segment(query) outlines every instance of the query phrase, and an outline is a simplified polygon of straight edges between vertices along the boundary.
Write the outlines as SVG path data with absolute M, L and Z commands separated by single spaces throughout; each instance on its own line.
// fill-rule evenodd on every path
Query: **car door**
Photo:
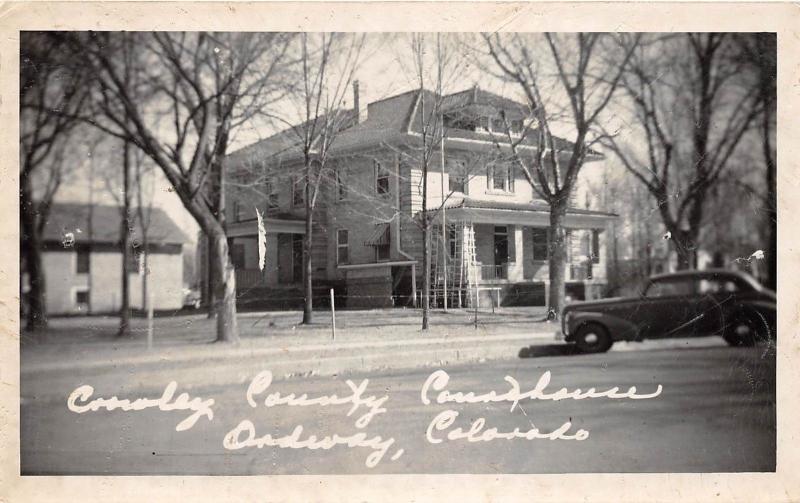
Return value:
M 670 337 L 685 333 L 692 329 L 692 325 L 697 315 L 697 283 L 694 277 L 668 277 L 651 281 L 644 293 L 641 306 L 637 315 L 637 323 L 640 327 L 640 335 L 649 338 Z
M 720 334 L 724 328 L 731 320 L 727 319 L 734 313 L 737 307 L 737 299 L 751 291 L 750 287 L 736 278 L 722 275 L 716 275 L 700 278 L 698 284 L 698 292 L 699 296 L 697 306 L 699 318 L 697 325 L 697 335 L 709 335 Z

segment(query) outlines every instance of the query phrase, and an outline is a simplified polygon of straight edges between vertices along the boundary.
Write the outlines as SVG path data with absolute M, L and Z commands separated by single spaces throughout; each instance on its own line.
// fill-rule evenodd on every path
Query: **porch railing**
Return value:
M 585 280 L 592 279 L 593 274 L 592 273 L 591 265 L 583 263 L 584 264 L 569 264 L 570 272 L 569 279 L 581 281 Z
M 480 276 L 482 280 L 487 280 L 508 279 L 508 264 L 495 265 L 480 265 Z
M 237 289 L 250 288 L 260 285 L 263 283 L 262 271 L 258 269 L 236 269 L 235 271 L 236 283 Z

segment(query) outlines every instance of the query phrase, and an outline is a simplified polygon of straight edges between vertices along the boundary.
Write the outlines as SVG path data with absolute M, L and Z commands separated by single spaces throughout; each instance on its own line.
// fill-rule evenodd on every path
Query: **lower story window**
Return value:
M 387 224 L 383 224 L 383 233 L 381 238 L 375 242 L 376 261 L 385 261 L 391 258 L 390 248 L 391 240 L 391 227 Z
M 89 292 L 88 288 L 83 290 L 75 290 L 75 303 L 79 308 L 88 306 L 89 302 Z
M 231 246 L 231 262 L 235 269 L 245 269 L 245 245 L 240 243 L 236 243 Z
M 390 260 L 390 244 L 385 244 L 376 246 L 376 259 L 379 261 Z
M 549 259 L 549 230 L 546 228 L 533 228 L 532 233 L 533 247 L 532 245 L 533 260 L 538 261 L 544 261 Z
M 339 229 L 337 232 L 337 265 L 348 264 L 349 262 L 349 239 L 348 230 L 344 229 Z
M 591 254 L 591 262 L 594 264 L 598 264 L 600 261 L 600 231 L 597 229 L 592 229 Z

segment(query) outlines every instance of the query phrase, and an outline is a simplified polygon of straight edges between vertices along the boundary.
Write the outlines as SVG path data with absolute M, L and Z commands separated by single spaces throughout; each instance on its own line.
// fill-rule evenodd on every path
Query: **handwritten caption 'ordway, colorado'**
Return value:
M 273 447 L 288 449 L 328 450 L 338 446 L 371 450 L 365 461 L 366 467 L 376 467 L 392 449 L 391 460 L 396 460 L 404 454 L 404 450 L 395 446 L 397 439 L 368 433 L 366 429 L 375 417 L 387 412 L 385 405 L 389 399 L 389 395 L 377 396 L 367 394 L 369 379 L 363 379 L 358 385 L 350 380 L 344 381 L 349 389 L 344 395 L 323 395 L 311 397 L 306 394 L 285 394 L 269 390 L 273 382 L 272 373 L 266 369 L 252 379 L 245 392 L 246 403 L 253 409 L 283 406 L 292 407 L 318 407 L 349 406 L 345 417 L 355 417 L 354 425 L 357 431 L 346 434 L 333 433 L 325 435 L 306 434 L 302 424 L 297 425 L 287 435 L 259 434 L 252 419 L 243 419 L 223 437 L 223 447 L 228 450 Z M 618 386 L 601 391 L 593 387 L 584 390 L 563 388 L 550 392 L 551 372 L 547 371 L 542 374 L 534 387 L 524 391 L 517 380 L 510 376 L 504 377 L 508 387 L 502 391 L 493 390 L 482 393 L 471 391 L 456 391 L 450 388 L 450 376 L 442 369 L 428 375 L 420 391 L 420 402 L 428 407 L 470 404 L 509 404 L 509 412 L 522 407 L 522 403 L 528 401 L 551 401 L 596 399 L 631 400 L 653 399 L 661 395 L 662 389 L 660 383 L 651 393 L 639 393 L 635 385 L 622 392 Z M 184 431 L 193 428 L 200 418 L 214 419 L 214 400 L 191 396 L 185 392 L 175 397 L 178 385 L 172 380 L 158 398 L 121 399 L 115 396 L 108 398 L 95 398 L 93 386 L 83 385 L 75 389 L 67 399 L 68 410 L 79 414 L 103 411 L 141 411 L 147 409 L 156 409 L 162 411 L 187 411 L 191 413 L 177 424 L 176 431 Z M 587 429 L 573 429 L 572 421 L 567 421 L 553 431 L 541 431 L 528 420 L 530 428 L 502 431 L 494 427 L 487 427 L 485 418 L 480 417 L 472 421 L 467 429 L 455 425 L 460 413 L 449 407 L 433 416 L 425 430 L 425 440 L 431 444 L 440 444 L 446 441 L 488 442 L 497 439 L 512 439 L 535 440 L 539 439 L 583 441 L 590 437 Z

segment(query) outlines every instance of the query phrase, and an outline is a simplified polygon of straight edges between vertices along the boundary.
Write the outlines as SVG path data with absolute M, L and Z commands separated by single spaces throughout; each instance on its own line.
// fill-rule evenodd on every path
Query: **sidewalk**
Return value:
M 214 344 L 215 322 L 202 314 L 155 318 L 154 323 L 154 347 L 148 351 L 146 344 L 147 321 L 143 319 L 132 320 L 132 338 L 120 340 L 113 337 L 119 320 L 110 317 L 55 318 L 44 334 L 23 334 L 21 354 L 22 374 L 72 372 L 93 375 L 133 368 L 143 372 L 173 372 L 179 369 L 230 367 L 232 362 L 239 368 L 267 365 L 286 375 L 309 373 L 331 373 L 378 368 L 398 368 L 448 362 L 518 356 L 519 349 L 535 343 L 544 344 L 554 343 L 557 325 L 543 322 L 544 308 L 501 308 L 494 312 L 479 312 L 477 329 L 474 322 L 474 312 L 465 310 L 432 310 L 429 331 L 421 331 L 421 311 L 396 309 L 336 312 L 336 339 L 331 331 L 329 310 L 314 312 L 314 324 L 307 326 L 299 325 L 302 314 L 297 312 L 240 313 L 238 320 L 241 341 L 239 345 Z

